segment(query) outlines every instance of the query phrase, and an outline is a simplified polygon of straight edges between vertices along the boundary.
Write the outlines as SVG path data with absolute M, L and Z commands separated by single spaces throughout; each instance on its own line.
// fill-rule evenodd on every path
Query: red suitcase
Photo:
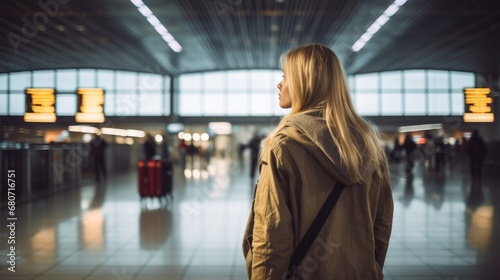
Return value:
M 144 160 L 139 161 L 138 165 L 139 189 L 138 189 L 141 199 L 147 197 L 156 197 L 160 198 L 168 195 L 172 196 L 172 166 L 171 162 L 154 159 Z

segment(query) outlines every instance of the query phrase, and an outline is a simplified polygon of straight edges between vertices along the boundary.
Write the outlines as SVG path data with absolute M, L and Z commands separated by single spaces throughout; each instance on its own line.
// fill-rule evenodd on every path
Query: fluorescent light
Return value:
M 393 3 L 399 6 L 401 6 L 407 2 L 407 0 L 397 0 Z
M 147 19 L 153 27 L 160 26 L 162 26 L 161 22 L 160 22 L 156 16 L 152 15 L 151 15 L 147 17 Z
M 142 0 L 131 0 L 132 3 L 137 7 L 144 6 L 144 2 L 143 4 Z
M 143 6 L 138 7 L 138 9 L 143 16 L 148 17 L 152 15 L 153 14 L 152 12 L 147 6 L 143 5 Z
M 158 26 L 154 26 L 154 27 L 159 34 L 163 36 L 167 34 L 169 34 L 167 29 L 162 25 L 156 25 Z
M 232 130 L 232 126 L 230 123 L 226 122 L 210 122 L 209 124 L 209 128 L 213 133 L 218 134 L 231 134 Z
M 395 0 L 383 13 L 365 32 L 352 46 L 351 48 L 353 52 L 357 52 L 363 48 L 366 44 L 379 29 L 386 23 L 387 23 L 391 16 L 392 16 L 399 10 L 401 6 L 407 2 L 407 0 Z
M 130 0 L 137 8 L 139 11 L 148 21 L 162 37 L 167 43 L 171 49 L 175 52 L 182 52 L 182 47 L 168 31 L 167 29 L 153 13 L 150 8 L 145 5 L 142 0 Z
M 177 41 L 172 41 L 174 42 L 169 42 L 168 44 L 173 51 L 178 53 L 182 51 L 182 47 L 181 46 Z
M 438 124 L 425 124 L 421 125 L 403 126 L 398 128 L 398 131 L 401 133 L 411 132 L 418 131 L 434 130 L 441 129 L 443 127 L 441 123 L 436 123 Z
M 399 6 L 394 3 L 388 7 L 384 12 L 383 14 L 389 17 L 391 17 L 393 15 L 399 10 L 400 6 Z

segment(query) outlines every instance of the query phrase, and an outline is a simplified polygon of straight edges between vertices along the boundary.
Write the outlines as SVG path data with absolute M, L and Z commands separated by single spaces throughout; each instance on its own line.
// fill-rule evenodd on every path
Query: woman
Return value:
M 327 220 L 296 271 L 299 278 L 320 280 L 329 279 L 383 279 L 382 271 L 392 226 L 393 205 L 391 187 L 386 158 L 374 129 L 356 113 L 349 96 L 346 79 L 339 61 L 335 54 L 325 46 L 313 44 L 299 47 L 286 54 L 282 63 L 283 79 L 277 86 L 279 90 L 280 108 L 291 108 L 290 113 L 283 118 L 275 130 L 264 141 L 260 157 L 260 177 L 256 188 L 254 202 L 247 225 L 243 247 L 249 279 L 284 279 L 292 254 L 335 185 L 339 181 L 345 183 L 345 187 Z

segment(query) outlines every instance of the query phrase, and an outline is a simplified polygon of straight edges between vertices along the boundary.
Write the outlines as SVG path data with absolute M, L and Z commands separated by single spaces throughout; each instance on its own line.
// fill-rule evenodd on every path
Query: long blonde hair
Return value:
M 367 180 L 361 171 L 366 164 L 374 166 L 378 175 L 382 176 L 382 168 L 380 162 L 385 159 L 385 155 L 378 141 L 378 134 L 374 127 L 357 113 L 351 101 L 346 78 L 341 63 L 333 51 L 325 46 L 317 44 L 311 44 L 299 47 L 287 53 L 283 58 L 282 69 L 286 76 L 292 104 L 291 111 L 280 122 L 277 127 L 265 140 L 263 150 L 268 146 L 270 141 L 279 130 L 284 127 L 289 118 L 297 114 L 315 111 L 320 111 L 325 119 L 332 138 L 339 151 L 341 164 L 349 173 L 349 178 L 355 182 L 365 183 Z M 367 159 L 373 161 L 366 163 Z

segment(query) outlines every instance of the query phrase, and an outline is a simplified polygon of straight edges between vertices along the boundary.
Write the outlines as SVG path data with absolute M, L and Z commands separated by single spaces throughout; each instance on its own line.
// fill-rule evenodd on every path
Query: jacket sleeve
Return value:
M 262 162 L 261 173 L 257 187 L 254 208 L 255 217 L 254 222 L 252 247 L 253 254 L 252 265 L 252 279 L 281 279 L 287 268 L 293 251 L 293 242 L 294 238 L 292 221 L 292 216 L 288 204 L 288 182 L 286 172 L 281 163 L 281 151 L 279 148 L 270 151 L 268 155 L 263 155 Z
M 387 164 L 384 164 L 384 174 L 382 180 L 380 195 L 378 201 L 377 212 L 375 220 L 374 230 L 375 238 L 375 257 L 377 262 L 382 269 L 384 264 L 388 248 L 390 235 L 392 230 L 393 210 L 393 201 L 391 183 L 388 169 Z

